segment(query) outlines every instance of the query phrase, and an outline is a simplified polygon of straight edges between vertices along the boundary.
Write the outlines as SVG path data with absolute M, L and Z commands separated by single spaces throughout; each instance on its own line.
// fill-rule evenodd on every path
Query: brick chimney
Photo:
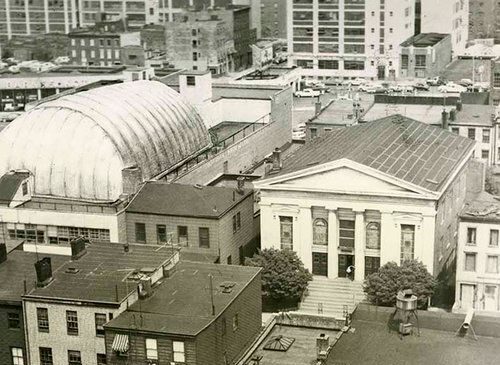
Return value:
M 278 171 L 280 170 L 282 166 L 281 161 L 281 150 L 277 147 L 276 147 L 272 154 L 272 171 Z
M 43 287 L 50 283 L 52 281 L 52 277 L 51 258 L 49 257 L 45 257 L 35 263 L 35 266 L 37 278 L 37 286 L 39 287 Z
M 449 120 L 450 122 L 454 122 L 456 119 L 456 111 L 455 109 L 451 109 L 449 113 Z
M 448 114 L 446 110 L 444 108 L 441 114 L 442 116 L 442 128 L 446 130 L 448 130 L 449 123 L 448 118 Z
M 75 239 L 70 242 L 71 248 L 71 254 L 72 260 L 77 260 L 81 257 L 87 253 L 86 247 L 86 243 L 89 243 L 89 241 L 82 237 L 80 237 Z

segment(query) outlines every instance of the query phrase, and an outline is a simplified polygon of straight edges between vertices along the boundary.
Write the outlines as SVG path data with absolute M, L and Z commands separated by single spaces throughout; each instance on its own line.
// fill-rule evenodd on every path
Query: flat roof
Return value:
M 137 284 L 125 279 L 133 272 L 146 268 L 158 268 L 172 257 L 172 249 L 165 246 L 129 244 L 129 251 L 125 252 L 122 244 L 93 242 L 87 246 L 87 253 L 77 260 L 68 262 L 53 271 L 53 281 L 46 286 L 32 290 L 26 297 L 31 298 L 41 298 L 58 300 L 62 299 L 95 302 L 104 302 L 114 304 L 119 304 L 131 293 L 136 290 Z M 73 268 L 79 272 L 75 273 L 67 272 L 68 268 Z
M 126 311 L 105 325 L 104 327 L 121 330 L 130 330 L 141 331 L 189 336 L 195 336 L 217 318 L 226 308 L 254 279 L 260 272 L 261 268 L 181 261 L 171 276 L 164 279 L 151 296 L 135 303 Z M 216 315 L 212 315 L 212 310 L 209 275 L 212 275 L 213 301 Z M 221 284 L 228 283 L 233 285 L 230 293 L 223 293 Z
M 185 185 L 155 181 L 145 183 L 126 208 L 127 213 L 157 214 L 162 215 L 190 217 L 219 218 L 234 206 L 238 204 L 251 194 L 253 194 L 253 190 L 244 190 L 240 193 L 233 188 L 195 185 Z
M 289 157 L 283 160 L 283 167 L 280 172 L 271 176 L 271 178 L 344 158 L 367 166 L 410 183 L 432 191 L 439 191 L 464 160 L 474 147 L 475 142 L 438 127 L 433 126 L 399 115 L 393 115 L 371 122 L 348 127 L 336 128 L 307 143 Z
M 456 112 L 456 120 L 452 122 L 450 120 L 450 125 L 470 125 L 490 127 L 493 125 L 493 121 L 492 117 L 495 113 L 495 107 L 491 105 L 467 104 L 463 104 L 461 111 Z
M 21 249 L 14 249 L 8 253 L 6 262 L 0 263 L 0 281 L 2 284 L 0 287 L 0 302 L 5 303 L 20 304 L 22 299 L 22 295 L 25 294 L 24 289 L 24 281 L 26 282 L 27 292 L 31 291 L 36 286 L 36 273 L 34 265 L 38 259 L 45 257 L 50 257 L 53 271 L 57 270 L 66 262 L 70 260 L 71 257 L 59 255 L 43 255 L 30 252 L 26 252 Z
M 362 117 L 363 122 L 371 122 L 390 115 L 399 114 L 419 121 L 428 124 L 440 124 L 441 122 L 443 107 L 442 105 L 407 104 L 383 103 L 375 103 L 370 107 Z M 453 105 L 444 107 L 447 112 L 455 108 Z
M 464 206 L 460 214 L 460 219 L 468 221 L 500 222 L 500 198 L 483 191 L 483 192 L 468 195 Z
M 411 46 L 416 47 L 427 47 L 435 45 L 445 38 L 450 36 L 450 34 L 436 33 L 420 33 L 409 38 L 400 44 L 403 47 L 407 47 Z
M 354 116 L 353 100 L 347 100 L 340 99 L 336 100 L 333 100 L 323 108 L 319 114 L 308 119 L 307 123 L 316 124 L 314 123 L 329 125 L 337 125 L 342 126 L 351 125 L 356 123 Z M 366 94 L 360 95 L 358 101 L 362 110 L 366 110 L 373 102 L 373 95 Z

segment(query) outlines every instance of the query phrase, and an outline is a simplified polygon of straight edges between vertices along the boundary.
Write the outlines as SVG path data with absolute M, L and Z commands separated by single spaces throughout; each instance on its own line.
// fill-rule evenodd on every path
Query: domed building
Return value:
M 174 90 L 157 81 L 136 81 L 102 87 L 58 98 L 39 105 L 15 120 L 0 134 L 0 177 L 13 170 L 31 173 L 33 186 L 30 190 L 32 195 L 74 199 L 78 200 L 108 202 L 116 201 L 121 194 L 133 192 L 140 182 L 150 179 L 174 165 L 210 146 L 209 134 L 199 114 Z

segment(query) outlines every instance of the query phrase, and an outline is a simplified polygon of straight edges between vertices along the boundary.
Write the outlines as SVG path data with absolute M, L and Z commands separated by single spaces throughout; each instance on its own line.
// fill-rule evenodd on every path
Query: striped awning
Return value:
M 112 350 L 116 352 L 120 352 L 123 353 L 128 351 L 129 349 L 129 336 L 124 334 L 116 334 L 113 341 L 112 346 Z

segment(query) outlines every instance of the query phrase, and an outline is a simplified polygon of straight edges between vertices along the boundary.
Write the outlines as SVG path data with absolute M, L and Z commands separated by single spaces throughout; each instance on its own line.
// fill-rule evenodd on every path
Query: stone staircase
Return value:
M 365 295 L 362 288 L 362 282 L 358 282 L 343 278 L 331 279 L 320 277 L 314 277 L 313 281 L 309 282 L 307 295 L 303 299 L 299 306 L 299 312 L 306 314 L 319 315 L 329 317 L 333 317 L 338 319 L 345 318 L 344 309 L 346 305 L 349 313 L 353 312 L 357 305 L 365 299 Z

